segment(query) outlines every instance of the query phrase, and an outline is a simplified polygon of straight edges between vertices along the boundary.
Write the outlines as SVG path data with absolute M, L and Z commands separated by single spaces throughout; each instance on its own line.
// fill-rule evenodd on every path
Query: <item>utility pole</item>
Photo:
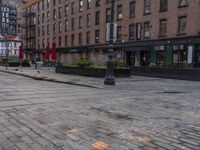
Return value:
M 114 35 L 114 16 L 115 4 L 115 0 L 112 0 L 111 3 L 111 13 L 110 28 L 109 46 L 108 53 L 108 57 L 107 66 L 106 75 L 104 83 L 106 85 L 115 85 L 114 70 L 114 62 L 113 58 L 114 54 L 112 53 L 114 53 L 113 49 Z

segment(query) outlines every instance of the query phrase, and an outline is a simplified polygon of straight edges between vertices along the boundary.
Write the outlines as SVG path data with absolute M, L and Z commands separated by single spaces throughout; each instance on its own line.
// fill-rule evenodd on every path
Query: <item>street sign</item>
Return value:
M 106 41 L 110 41 L 111 40 L 110 37 L 110 32 L 111 26 L 110 28 L 111 24 L 112 23 L 107 23 L 106 34 Z M 114 43 L 117 39 L 117 23 L 114 23 L 113 26 L 113 39 L 112 39 Z

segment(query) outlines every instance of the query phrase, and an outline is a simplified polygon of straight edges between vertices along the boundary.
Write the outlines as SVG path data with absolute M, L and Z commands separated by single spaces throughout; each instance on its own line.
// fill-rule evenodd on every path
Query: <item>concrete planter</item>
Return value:
M 19 67 L 20 65 L 20 63 L 18 62 L 9 62 L 8 65 L 10 67 Z M 22 66 L 25 67 L 30 67 L 30 64 L 28 63 L 22 63 Z M 1 66 L 5 66 L 7 64 L 3 63 L 2 62 Z
M 59 66 L 57 67 L 56 68 L 56 73 L 61 73 L 68 74 L 79 75 L 86 76 L 97 77 L 104 78 L 106 73 L 106 69 L 102 69 L 86 68 L 71 67 L 67 67 Z M 127 68 L 128 69 L 115 69 L 114 71 L 115 77 L 130 77 L 131 73 L 131 70 Z
M 200 69 L 188 69 L 172 68 L 157 68 L 141 67 L 131 67 L 131 74 L 136 75 L 148 76 L 153 77 L 158 77 L 167 78 L 178 79 L 189 80 L 200 81 Z

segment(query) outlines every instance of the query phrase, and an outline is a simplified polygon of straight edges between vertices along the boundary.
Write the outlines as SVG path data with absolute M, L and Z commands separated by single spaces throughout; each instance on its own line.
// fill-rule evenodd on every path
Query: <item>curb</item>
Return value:
M 93 88 L 98 89 L 102 89 L 104 88 L 100 87 L 89 85 L 77 83 L 68 81 L 60 81 L 55 79 L 51 79 L 42 77 L 38 77 L 30 75 L 24 74 L 19 73 L 10 71 L 0 70 L 0 72 L 12 74 L 22 76 L 28 78 L 34 79 L 35 80 L 46 81 L 51 82 L 64 84 L 68 84 L 78 86 Z

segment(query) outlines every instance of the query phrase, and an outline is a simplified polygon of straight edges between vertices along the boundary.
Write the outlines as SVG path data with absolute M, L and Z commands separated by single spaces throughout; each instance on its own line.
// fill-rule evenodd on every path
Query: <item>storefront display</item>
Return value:
M 186 46 L 184 45 L 174 45 L 173 48 L 173 64 L 180 64 L 187 63 L 188 57 L 188 51 Z

